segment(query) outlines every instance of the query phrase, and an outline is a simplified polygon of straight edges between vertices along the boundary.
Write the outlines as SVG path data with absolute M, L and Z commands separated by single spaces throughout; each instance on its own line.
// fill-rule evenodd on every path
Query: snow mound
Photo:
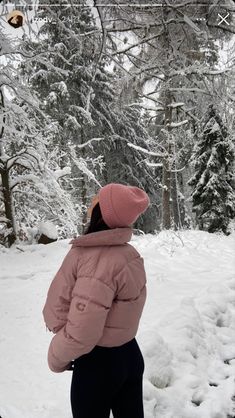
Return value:
M 152 331 L 147 331 L 142 333 L 141 337 L 144 342 L 143 354 L 145 361 L 145 376 L 155 387 L 159 388 L 163 388 L 167 387 L 172 379 L 173 374 L 172 361 L 172 353 L 168 346 L 162 337 L 158 334 L 157 329 L 154 334 Z
M 54 239 L 56 240 L 58 237 L 58 235 L 56 227 L 49 221 L 43 221 L 45 222 L 40 222 L 38 226 L 38 231 L 40 235 L 43 234 L 49 238 Z

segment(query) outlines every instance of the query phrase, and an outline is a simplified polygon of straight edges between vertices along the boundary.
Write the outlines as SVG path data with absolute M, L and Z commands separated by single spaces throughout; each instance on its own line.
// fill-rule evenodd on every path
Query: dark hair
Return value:
M 99 203 L 97 203 L 94 207 L 91 214 L 90 222 L 87 228 L 84 233 L 84 235 L 87 234 L 104 230 L 108 230 L 111 229 L 104 221 L 102 217 L 102 216 Z

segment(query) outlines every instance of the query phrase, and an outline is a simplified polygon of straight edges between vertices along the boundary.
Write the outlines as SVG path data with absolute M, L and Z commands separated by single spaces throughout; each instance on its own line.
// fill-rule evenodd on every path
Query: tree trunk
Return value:
M 87 221 L 87 191 L 85 178 L 85 174 L 83 173 L 82 172 L 81 187 L 81 194 L 82 212 L 82 223 L 81 227 L 82 231 L 82 234 L 84 234 Z M 81 133 L 81 143 L 82 145 L 85 141 L 84 140 L 84 129 L 82 126 Z M 85 149 L 83 148 L 80 149 L 82 157 L 83 158 L 85 159 Z
M 163 159 L 163 181 L 162 202 L 162 225 L 163 229 L 170 229 L 171 225 L 170 204 L 170 186 L 171 182 L 169 164 L 169 160 L 167 157 Z
M 171 209 L 170 205 L 171 197 L 171 170 L 170 166 L 171 150 L 172 145 L 171 142 L 171 133 L 172 113 L 172 107 L 168 105 L 172 104 L 172 96 L 169 88 L 171 84 L 171 79 L 169 75 L 169 66 L 168 64 L 172 58 L 170 53 L 171 49 L 171 40 L 169 34 L 167 25 L 164 24 L 168 19 L 169 12 L 167 4 L 164 2 L 162 9 L 162 13 L 164 28 L 164 36 L 166 52 L 165 60 L 166 64 L 164 65 L 165 79 L 164 81 L 165 85 L 163 101 L 164 103 L 164 134 L 166 135 L 167 151 L 167 156 L 163 160 L 163 175 L 162 208 L 162 227 L 165 229 L 171 229 Z
M 9 171 L 5 166 L 1 171 L 2 186 L 3 196 L 3 200 L 5 211 L 5 216 L 8 220 L 7 224 L 7 228 L 11 230 L 11 231 L 7 236 L 7 240 L 9 247 L 16 241 L 16 233 L 14 219 L 13 204 L 9 181 Z
M 180 227 L 182 228 L 189 227 L 189 224 L 188 219 L 186 222 L 186 213 L 187 211 L 185 201 L 185 195 L 184 182 L 184 178 L 182 172 L 179 172 L 177 178 L 178 176 L 178 185 L 182 196 L 179 201 L 179 209 L 180 223 Z
M 178 191 L 177 176 L 176 172 L 172 172 L 171 175 L 171 187 L 172 205 L 173 214 L 174 224 L 174 229 L 176 230 L 180 228 L 180 220 L 178 196 Z M 176 167 L 174 162 L 172 169 L 173 168 L 174 171 Z
M 171 229 L 171 213 L 170 209 L 171 187 L 171 178 L 170 161 L 169 161 L 171 153 L 171 141 L 169 137 L 170 135 L 170 127 L 168 126 L 172 121 L 172 108 L 168 106 L 171 102 L 171 95 L 169 91 L 170 90 L 166 90 L 165 95 L 165 115 L 164 128 L 168 133 L 167 137 L 168 147 L 168 156 L 163 158 L 163 177 L 162 184 L 163 182 L 162 199 L 162 225 L 163 229 Z
M 9 176 L 9 171 L 7 167 L 7 163 L 2 161 L 1 162 L 1 158 L 4 153 L 3 142 L 4 131 L 5 115 L 3 117 L 3 122 L 0 133 L 0 162 L 2 166 L 0 171 L 2 182 L 3 201 L 5 212 L 5 217 L 8 219 L 7 224 L 7 228 L 10 229 L 10 233 L 7 236 L 7 242 L 10 247 L 16 240 L 16 231 L 14 215 L 12 195 L 10 187 Z M 0 107 L 4 109 L 4 96 L 2 91 L 0 88 Z

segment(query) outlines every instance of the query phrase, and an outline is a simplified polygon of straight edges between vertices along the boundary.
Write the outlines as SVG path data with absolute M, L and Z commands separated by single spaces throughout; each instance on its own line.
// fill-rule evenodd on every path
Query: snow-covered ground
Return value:
M 235 418 L 235 234 L 227 237 L 199 231 L 185 231 L 178 233 L 164 231 L 157 235 L 134 236 L 131 242 L 144 257 L 147 276 L 147 299 L 136 338 L 144 356 L 145 361 L 144 384 L 144 398 L 145 418 Z M 32 245 L 0 251 L 0 314 L 1 318 L 0 337 L 0 418 L 72 418 L 69 401 L 71 372 L 56 374 L 49 371 L 47 364 L 47 349 L 53 334 L 46 331 L 42 316 L 42 310 L 49 285 L 69 248 L 69 239 L 47 245 Z

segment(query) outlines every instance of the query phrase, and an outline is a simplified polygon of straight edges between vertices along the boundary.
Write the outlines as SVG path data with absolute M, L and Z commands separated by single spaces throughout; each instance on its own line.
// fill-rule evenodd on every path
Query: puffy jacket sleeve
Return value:
M 48 329 L 54 333 L 56 333 L 66 324 L 68 315 L 71 298 L 72 291 L 75 284 L 77 273 L 77 258 L 76 250 L 70 249 L 63 261 L 61 266 L 52 281 L 48 291 L 45 305 L 43 309 L 43 314 L 44 320 Z
M 73 360 L 92 350 L 102 336 L 106 319 L 114 298 L 116 289 L 111 287 L 103 282 L 101 278 L 87 277 L 78 277 L 72 293 L 72 298 L 66 324 L 53 338 L 50 345 L 48 353 L 48 364 L 51 370 L 55 372 L 61 372 L 67 369 L 68 364 Z

